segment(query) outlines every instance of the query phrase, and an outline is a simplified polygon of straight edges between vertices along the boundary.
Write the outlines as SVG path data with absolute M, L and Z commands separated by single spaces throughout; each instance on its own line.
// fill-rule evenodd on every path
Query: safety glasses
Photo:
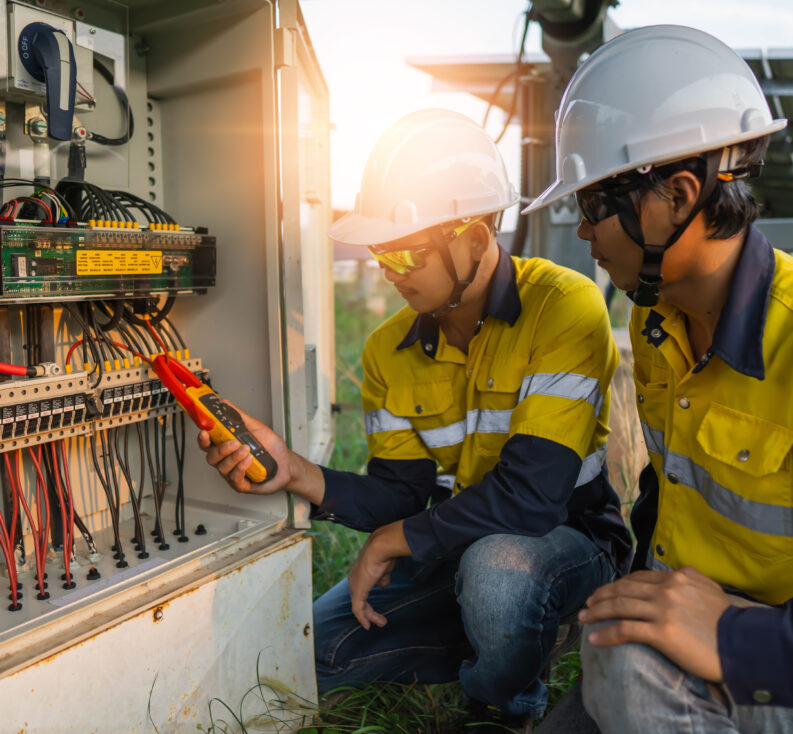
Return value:
M 374 258 L 381 266 L 386 267 L 398 274 L 403 275 L 419 269 L 426 265 L 426 256 L 436 248 L 434 244 L 427 243 L 410 248 L 402 249 L 385 249 L 385 246 L 370 246 L 369 249 Z M 476 222 L 481 221 L 483 217 L 465 221 L 445 236 L 448 243 L 460 236 Z
M 590 224 L 595 225 L 601 221 L 619 213 L 619 199 L 642 187 L 640 183 L 634 182 L 629 182 L 596 189 L 588 188 L 575 192 L 576 201 L 582 215 Z

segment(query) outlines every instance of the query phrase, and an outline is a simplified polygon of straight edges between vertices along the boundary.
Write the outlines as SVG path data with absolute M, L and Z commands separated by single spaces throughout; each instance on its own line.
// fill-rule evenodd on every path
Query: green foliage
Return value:
M 313 522 L 310 534 L 313 538 L 313 594 L 316 599 L 345 577 L 368 534 L 355 531 L 340 525 L 335 525 L 328 522 Z

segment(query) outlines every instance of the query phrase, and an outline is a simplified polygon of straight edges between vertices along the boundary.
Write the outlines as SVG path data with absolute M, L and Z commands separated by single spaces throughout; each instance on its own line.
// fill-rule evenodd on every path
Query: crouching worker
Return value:
M 313 516 L 372 532 L 346 579 L 318 600 L 313 611 L 319 691 L 373 681 L 442 682 L 459 678 L 471 700 L 522 720 L 542 714 L 548 690 L 539 678 L 557 636 L 560 620 L 571 619 L 587 598 L 629 562 L 630 540 L 605 471 L 609 384 L 618 360 L 602 295 L 589 279 L 544 260 L 511 258 L 497 243 L 495 232 L 502 210 L 518 202 L 496 146 L 478 124 L 454 112 L 428 109 L 405 117 L 383 135 L 368 159 L 355 209 L 332 226 L 333 240 L 368 248 L 407 305 L 370 334 L 364 350 L 362 395 L 370 457 L 366 476 L 319 467 L 288 450 L 279 436 L 252 419 L 248 425 L 280 464 L 272 482 L 254 487 L 244 478 L 248 451 L 233 443 L 211 448 L 205 434 L 199 440 L 209 459 L 237 491 L 266 493 L 285 488 L 313 502 Z M 448 490 L 438 485 L 439 472 L 453 479 Z
M 556 127 L 558 181 L 528 208 L 533 210 L 574 192 L 583 216 L 578 232 L 617 287 L 627 291 L 635 303 L 630 322 L 638 410 L 650 460 L 640 479 L 640 496 L 631 515 L 637 541 L 636 572 L 595 592 L 579 616 L 585 622 L 583 702 L 604 734 L 703 732 L 793 732 L 793 394 L 789 388 L 793 353 L 793 258 L 776 250 L 752 224 L 758 210 L 746 182 L 759 173 L 769 135 L 784 128 L 786 120 L 773 120 L 762 92 L 749 67 L 735 52 L 704 32 L 661 25 L 628 32 L 597 50 L 576 72 L 563 97 Z

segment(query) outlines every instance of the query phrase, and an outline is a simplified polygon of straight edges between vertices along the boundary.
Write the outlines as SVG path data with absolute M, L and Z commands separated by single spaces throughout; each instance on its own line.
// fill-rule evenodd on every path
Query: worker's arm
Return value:
M 270 453 L 279 465 L 278 471 L 272 479 L 262 484 L 251 484 L 245 473 L 251 462 L 249 447 L 233 440 L 214 447 L 205 431 L 199 433 L 198 444 L 207 453 L 207 462 L 216 468 L 235 491 L 262 494 L 271 494 L 280 490 L 289 490 L 312 503 L 312 518 L 331 520 L 359 530 L 370 531 L 399 519 L 415 514 L 424 508 L 435 485 L 436 465 L 429 459 L 407 460 L 392 460 L 370 459 L 366 476 L 332 470 L 316 465 L 289 449 L 281 438 L 265 425 L 240 411 L 248 428 Z
M 793 707 L 793 600 L 789 600 L 783 607 L 750 606 L 746 607 L 730 606 L 719 619 L 717 629 L 718 651 L 724 681 L 737 705 L 763 705 Z
M 682 669 L 708 681 L 724 682 L 737 705 L 766 705 L 793 707 L 793 599 L 780 608 L 737 601 L 726 594 L 720 586 L 692 568 L 685 567 L 673 572 L 639 571 L 597 590 L 587 602 L 587 607 L 578 615 L 584 623 L 614 621 L 587 635 L 593 645 L 608 646 L 629 642 L 646 644 L 660 651 Z

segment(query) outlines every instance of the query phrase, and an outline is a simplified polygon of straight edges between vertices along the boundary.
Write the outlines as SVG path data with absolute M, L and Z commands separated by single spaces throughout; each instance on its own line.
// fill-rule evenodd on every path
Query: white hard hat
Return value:
M 330 239 L 351 245 L 372 245 L 386 243 L 445 222 L 500 211 L 516 203 L 520 199 L 508 179 L 503 160 L 494 142 L 480 125 L 459 113 L 438 109 L 428 109 L 409 114 L 398 121 L 381 136 L 370 155 L 363 173 L 360 192 L 356 198 L 354 211 L 340 218 L 329 230 Z
M 556 181 L 522 212 L 531 212 L 600 180 L 646 165 L 669 162 L 761 137 L 786 127 L 786 119 L 773 120 L 759 83 L 745 61 L 729 47 L 703 31 L 681 26 L 662 25 L 639 28 L 622 34 L 595 51 L 574 74 L 563 95 L 556 119 Z

